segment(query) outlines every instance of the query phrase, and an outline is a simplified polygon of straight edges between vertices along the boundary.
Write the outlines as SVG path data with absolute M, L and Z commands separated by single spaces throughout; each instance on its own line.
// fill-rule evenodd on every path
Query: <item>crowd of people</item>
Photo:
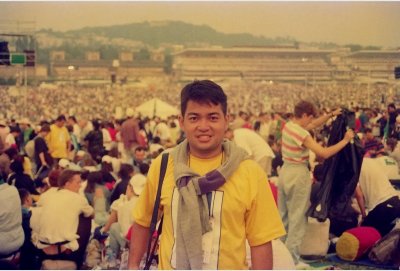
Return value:
M 18 264 L 20 269 L 39 269 L 45 260 L 65 260 L 73 262 L 75 269 L 85 267 L 118 269 L 120 264 L 130 268 L 138 268 L 146 251 L 153 208 L 159 180 L 162 153 L 170 153 L 160 202 L 164 223 L 157 263 L 163 269 L 227 269 L 252 268 L 271 269 L 277 258 L 271 241 L 281 238 L 289 252 L 291 265 L 282 266 L 286 269 L 303 266 L 299 249 L 307 226 L 306 212 L 309 205 L 312 184 L 318 181 L 318 172 L 324 160 L 336 154 L 356 137 L 360 138 L 365 154 L 358 187 L 363 199 L 351 214 L 357 223 L 342 226 L 338 232 L 335 224 L 331 223 L 332 233 L 337 237 L 345 230 L 358 225 L 374 226 L 383 236 L 389 232 L 400 215 L 400 202 L 397 191 L 391 186 L 390 180 L 400 179 L 400 144 L 400 114 L 397 109 L 398 94 L 379 85 L 371 85 L 370 107 L 366 107 L 368 98 L 364 86 L 346 85 L 298 85 L 246 82 L 222 83 L 223 88 L 212 81 L 201 80 L 183 86 L 166 83 L 166 89 L 153 87 L 150 94 L 181 108 L 181 116 L 143 118 L 134 108 L 149 97 L 149 91 L 124 88 L 87 88 L 67 86 L 51 89 L 28 88 L 23 95 L 8 95 L 6 87 L 0 87 L 3 117 L 0 121 L 0 199 L 4 207 L 0 213 L 8 218 L 0 227 L 0 244 L 0 263 Z M 355 112 L 354 125 L 337 145 L 327 146 L 331 124 L 342 112 L 342 106 Z M 124 116 L 116 117 L 115 107 L 124 109 Z M 246 238 L 250 259 L 246 266 Z M 393 207 L 388 215 L 388 204 Z
M 0 118 L 7 119 L 19 119 L 27 117 L 35 123 L 45 120 L 54 119 L 60 114 L 77 116 L 81 119 L 89 120 L 94 118 L 107 119 L 120 118 L 124 116 L 116 116 L 116 108 L 120 108 L 124 111 L 130 107 L 136 107 L 151 98 L 156 97 L 174 106 L 179 107 L 179 90 L 183 87 L 183 83 L 161 80 L 145 83 L 141 86 L 117 85 L 98 87 L 91 87 L 67 84 L 48 88 L 39 86 L 35 87 L 30 86 L 17 89 L 4 86 L 0 86 L 0 97 L 2 101 Z M 394 86 L 375 84 L 370 85 L 350 83 L 332 83 L 310 85 L 290 83 L 256 82 L 244 80 L 235 80 L 221 83 L 230 99 L 229 113 L 237 113 L 241 110 L 256 115 L 262 112 L 277 112 L 281 113 L 292 112 L 297 101 L 301 99 L 313 101 L 319 108 L 332 108 L 338 106 L 343 106 L 351 109 L 356 106 L 363 108 L 381 108 L 391 102 L 397 104 L 399 100 L 397 90 Z

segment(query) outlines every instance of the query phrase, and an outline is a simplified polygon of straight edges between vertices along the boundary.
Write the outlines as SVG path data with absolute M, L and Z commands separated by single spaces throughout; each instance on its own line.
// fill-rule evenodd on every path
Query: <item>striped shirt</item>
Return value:
M 308 135 L 310 137 L 310 133 L 299 125 L 291 121 L 284 126 L 282 133 L 282 153 L 283 161 L 285 162 L 299 164 L 307 164 L 309 157 L 309 149 L 302 145 Z

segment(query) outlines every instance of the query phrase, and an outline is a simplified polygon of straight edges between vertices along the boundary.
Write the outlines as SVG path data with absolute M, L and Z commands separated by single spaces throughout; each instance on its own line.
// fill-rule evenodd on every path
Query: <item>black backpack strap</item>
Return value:
M 159 181 L 157 191 L 155 202 L 153 210 L 149 233 L 149 237 L 146 258 L 146 263 L 144 269 L 147 270 L 149 269 L 152 261 L 155 250 L 156 244 L 158 237 L 154 244 L 153 249 L 151 249 L 152 239 L 154 233 L 156 228 L 158 216 L 158 211 L 160 203 L 160 199 L 161 195 L 162 185 L 165 175 L 168 162 L 168 158 L 169 154 L 165 152 L 162 156 L 160 171 Z M 162 217 L 159 227 L 159 234 L 162 224 L 163 218 Z

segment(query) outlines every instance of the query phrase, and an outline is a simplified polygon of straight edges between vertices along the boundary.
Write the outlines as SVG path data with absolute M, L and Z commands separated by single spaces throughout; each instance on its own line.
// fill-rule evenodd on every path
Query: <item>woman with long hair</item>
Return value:
M 94 218 L 95 222 L 99 225 L 103 225 L 107 221 L 109 213 L 110 201 L 110 197 L 111 193 L 106 187 L 103 182 L 103 174 L 99 170 L 94 172 L 90 172 L 87 177 L 87 185 L 84 191 L 84 193 L 89 203 L 94 209 L 95 214 Z

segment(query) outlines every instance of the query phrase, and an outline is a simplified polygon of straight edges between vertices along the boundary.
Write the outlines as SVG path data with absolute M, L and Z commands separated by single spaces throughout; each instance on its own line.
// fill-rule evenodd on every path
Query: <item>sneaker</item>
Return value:
M 304 262 L 300 261 L 295 265 L 296 270 L 307 270 L 311 268 L 312 267 L 308 264 Z

